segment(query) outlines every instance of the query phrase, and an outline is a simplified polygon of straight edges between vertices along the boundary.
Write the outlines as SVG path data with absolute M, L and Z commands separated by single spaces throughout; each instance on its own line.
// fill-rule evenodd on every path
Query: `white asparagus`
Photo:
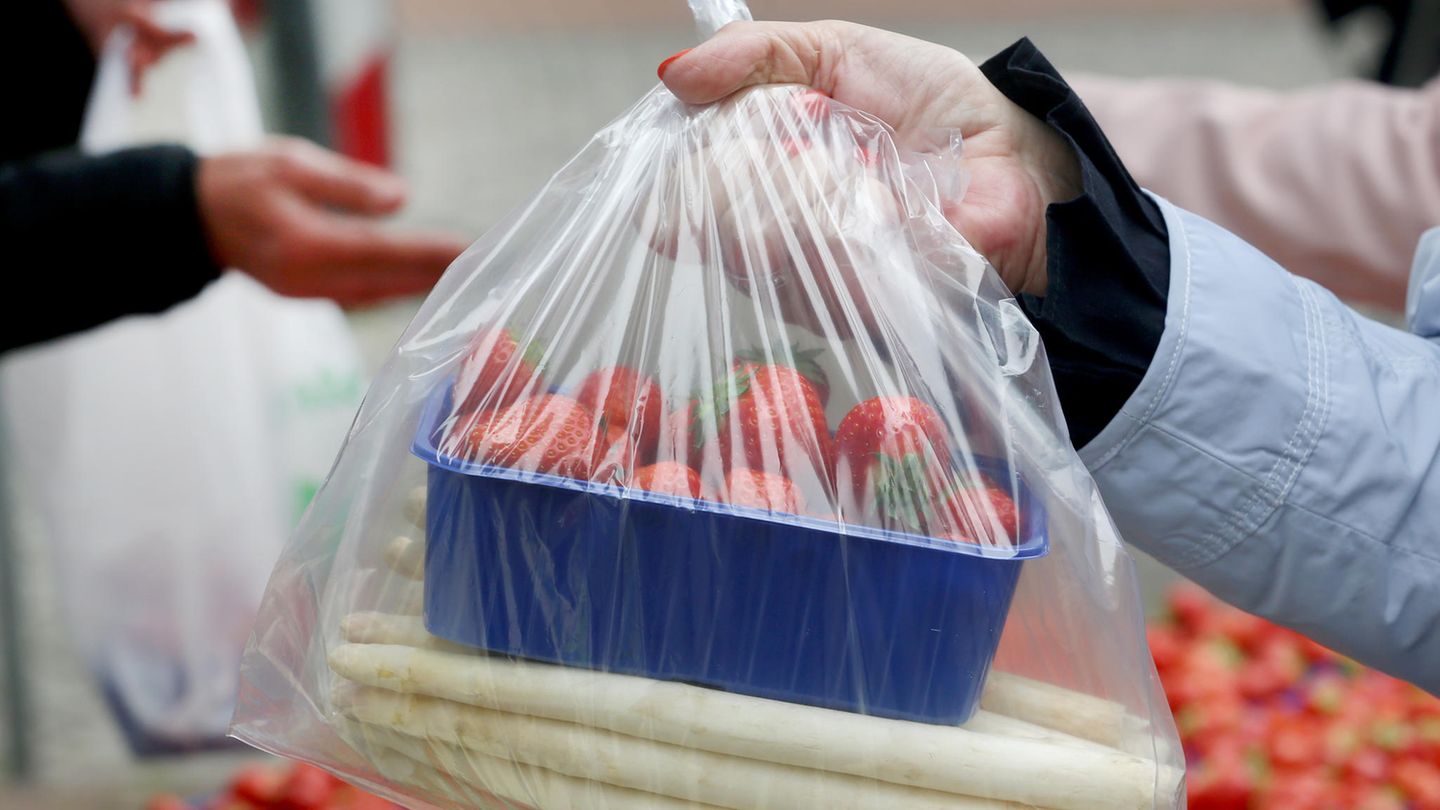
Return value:
M 977 709 L 970 719 L 959 728 L 978 734 L 1031 740 L 1104 752 L 1116 750 L 1093 741 L 1056 731 L 1037 724 Z
M 1112 748 L 1119 747 L 1124 734 L 1126 713 L 1124 706 L 1116 702 L 1035 680 L 1003 672 L 991 671 L 981 698 L 981 707 L 992 712 L 1038 724 L 1075 736 L 1085 738 Z
M 553 720 L 494 711 L 423 696 L 409 695 L 368 687 L 360 687 L 337 694 L 336 708 L 353 720 L 386 727 L 421 740 L 440 740 L 483 755 L 518 761 L 577 777 L 735 810 L 787 810 L 791 808 L 822 807 L 831 810 L 866 810 L 877 807 L 916 810 L 995 810 L 1025 805 L 940 792 L 661 743 Z
M 1007 673 L 991 671 L 981 698 L 981 708 L 990 712 L 1034 724 L 1073 737 L 1089 740 L 1108 748 L 1117 748 L 1123 735 L 1127 714 L 1121 704 L 1083 693 Z M 357 643 L 391 644 L 424 649 L 449 649 L 459 651 L 470 649 L 443 641 L 429 634 L 418 617 L 361 612 L 345 618 L 341 623 L 345 640 Z M 347 627 L 356 634 L 345 632 Z
M 481 790 L 440 772 L 427 764 L 414 760 L 395 750 L 379 744 L 356 739 L 356 733 L 345 734 L 347 740 L 369 763 L 385 779 L 397 785 L 402 785 L 412 797 L 437 807 L 458 810 L 470 810 L 474 808 L 501 808 L 512 810 L 528 807 L 515 800 Z M 364 728 L 363 724 L 347 721 L 345 726 L 355 729 Z
M 679 683 L 546 665 L 385 645 L 343 645 L 330 653 L 331 668 L 347 679 L 388 690 L 422 692 L 459 703 L 592 726 L 680 746 L 801 767 L 828 770 L 944 792 L 1070 810 L 1107 810 L 1151 808 L 1158 769 L 1154 762 L 1111 749 L 978 733 L 966 729 L 892 720 L 734 694 Z
M 412 648 L 446 651 L 473 656 L 484 655 L 479 651 L 446 641 L 427 633 L 420 615 L 401 615 L 373 612 L 357 612 L 344 617 L 341 622 L 341 637 L 350 643 L 396 645 Z
M 387 728 L 355 722 L 346 725 L 367 742 L 366 753 L 393 752 L 434 773 L 422 774 L 426 785 L 459 780 L 467 787 L 490 793 L 543 810 L 715 810 L 713 805 L 705 805 L 569 776 L 544 768 L 481 754 L 439 741 L 416 739 Z M 451 789 L 446 793 L 457 794 L 463 792 Z
M 423 485 L 415 488 L 408 494 L 403 507 L 403 514 L 406 519 L 423 533 L 426 525 L 427 488 Z
M 496 689 L 478 697 L 473 684 L 456 684 L 421 677 L 407 678 L 399 683 L 387 678 L 375 677 L 381 670 L 355 666 L 356 661 L 342 653 L 341 663 L 348 671 L 336 670 L 343 676 L 362 684 L 411 693 L 427 695 L 497 710 L 548 717 L 573 722 L 587 722 L 622 733 L 635 733 L 631 723 L 606 724 L 607 716 L 596 716 L 592 705 L 549 707 L 552 713 L 546 713 L 547 706 L 532 707 L 506 704 Z M 349 642 L 447 651 L 469 656 L 484 655 L 475 650 L 446 642 L 426 633 L 420 618 L 373 613 L 355 613 L 342 621 L 342 636 Z M 1108 751 L 1109 747 L 1032 723 L 983 711 L 978 711 L 962 728 L 977 733 L 1043 741 L 1057 744 Z M 377 651 L 378 666 L 394 666 L 396 651 Z M 494 667 L 501 668 L 512 663 L 508 658 L 496 658 Z M 572 697 L 577 701 L 591 689 L 585 684 Z M 822 767 L 807 761 L 807 767 Z M 582 673 L 575 677 L 589 681 Z M 536 663 L 529 666 L 542 667 L 546 665 Z
M 410 580 L 423 581 L 424 575 L 425 544 L 405 535 L 400 535 L 391 540 L 385 550 L 385 561 L 390 570 L 398 575 Z

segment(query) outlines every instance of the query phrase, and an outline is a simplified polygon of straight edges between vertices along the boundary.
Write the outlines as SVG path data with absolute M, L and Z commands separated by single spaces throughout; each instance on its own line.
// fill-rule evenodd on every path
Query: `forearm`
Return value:
M 6 246 L 12 286 L 12 306 L 27 304 L 28 316 L 7 318 L 0 334 L 0 351 L 86 329 L 127 314 L 159 312 L 194 295 L 220 272 L 210 257 L 196 203 L 194 181 L 196 161 L 192 154 L 175 146 L 120 151 L 103 157 L 57 155 L 0 166 L 0 235 Z
M 1414 244 L 1440 217 L 1440 84 L 1416 92 L 1360 82 L 1348 82 L 1290 94 L 1247 89 L 1210 82 L 1166 80 L 1141 82 L 1081 76 L 1071 82 L 1110 137 L 1122 159 L 1142 185 L 1226 227 L 1286 266 L 1351 300 L 1398 309 L 1404 300 L 1406 274 Z
M 1318 286 L 1287 273 L 1254 248 L 1195 215 L 1166 206 L 1171 242 L 1171 287 L 1164 335 L 1149 372 L 1115 420 L 1082 452 L 1124 537 L 1235 604 L 1295 628 L 1347 654 L 1434 691 L 1440 691 L 1440 481 L 1440 423 L 1433 404 L 1440 399 L 1440 347 L 1430 341 L 1381 326 L 1356 314 Z

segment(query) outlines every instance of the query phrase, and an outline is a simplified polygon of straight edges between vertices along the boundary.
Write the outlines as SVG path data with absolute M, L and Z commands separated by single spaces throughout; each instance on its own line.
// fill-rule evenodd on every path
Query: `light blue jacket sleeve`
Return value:
M 1170 235 L 1172 272 L 1165 332 L 1150 369 L 1117 418 L 1081 451 L 1124 538 L 1238 606 L 1281 623 L 1380 669 L 1440 694 L 1440 235 L 1430 233 L 1418 253 L 1407 315 L 1411 333 L 1389 328 L 1357 314 L 1316 284 L 1296 277 L 1217 225 L 1161 201 Z

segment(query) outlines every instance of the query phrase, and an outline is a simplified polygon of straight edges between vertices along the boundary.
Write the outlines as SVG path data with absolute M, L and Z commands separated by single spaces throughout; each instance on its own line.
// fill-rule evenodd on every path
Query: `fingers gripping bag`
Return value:
M 1039 339 L 993 271 L 944 218 L 938 200 L 962 191 L 955 149 L 906 154 L 881 122 L 802 87 L 772 85 L 696 108 L 658 87 L 598 134 L 530 200 L 455 262 L 424 304 L 370 390 L 338 462 L 275 570 L 244 663 L 234 734 L 268 751 L 310 761 L 409 806 L 571 808 L 1051 808 L 1063 810 L 1174 807 L 1182 798 L 1183 758 L 1146 649 L 1134 571 L 1087 474 L 1069 446 Z M 697 2 L 704 29 L 745 12 Z

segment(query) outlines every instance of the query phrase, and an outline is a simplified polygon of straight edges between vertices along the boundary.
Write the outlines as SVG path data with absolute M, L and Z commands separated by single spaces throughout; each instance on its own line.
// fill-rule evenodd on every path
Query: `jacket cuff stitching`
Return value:
M 1210 562 L 1231 550 L 1256 532 L 1282 504 L 1311 457 L 1328 419 L 1330 408 L 1328 362 L 1328 345 L 1319 307 L 1311 288 L 1291 280 L 1304 309 L 1307 353 L 1307 395 L 1305 407 L 1281 454 L 1263 481 L 1246 495 L 1237 511 L 1229 514 L 1202 536 L 1189 552 L 1177 555 L 1176 563 L 1187 567 L 1196 567 Z

